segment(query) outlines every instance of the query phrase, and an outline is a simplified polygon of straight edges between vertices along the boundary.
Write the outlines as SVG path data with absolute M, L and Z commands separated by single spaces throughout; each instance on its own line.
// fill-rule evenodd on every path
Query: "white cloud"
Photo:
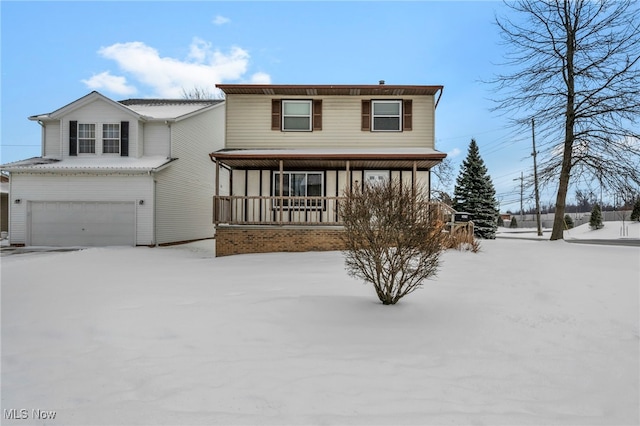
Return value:
M 447 154 L 448 157 L 453 158 L 454 158 L 460 155 L 462 151 L 456 147 L 449 152 Z
M 102 57 L 115 61 L 122 72 L 127 75 L 130 79 L 152 88 L 154 96 L 173 98 L 180 98 L 184 90 L 196 87 L 207 89 L 213 89 L 214 84 L 226 81 L 240 81 L 248 79 L 243 75 L 247 72 L 250 56 L 247 51 L 239 47 L 233 47 L 226 53 L 212 47 L 210 42 L 195 37 L 189 47 L 189 54 L 184 60 L 161 56 L 158 50 L 139 41 L 113 44 L 113 45 L 101 48 L 98 52 Z M 251 82 L 261 83 L 270 82 L 270 76 L 265 73 L 257 73 L 250 77 Z M 125 78 L 112 76 L 107 72 L 112 79 L 121 79 L 124 85 Z
M 212 21 L 213 24 L 217 25 L 221 25 L 226 24 L 230 22 L 230 19 L 226 17 L 220 15 L 216 15 L 214 19 Z
M 111 75 L 109 71 L 107 71 L 94 75 L 90 78 L 85 80 L 81 80 L 89 89 L 96 90 L 105 90 L 120 95 L 131 95 L 137 92 L 135 87 L 128 85 L 125 77 Z
M 251 85 L 252 84 L 271 84 L 271 79 L 270 75 L 262 72 L 258 72 L 258 73 L 253 74 L 250 80 Z

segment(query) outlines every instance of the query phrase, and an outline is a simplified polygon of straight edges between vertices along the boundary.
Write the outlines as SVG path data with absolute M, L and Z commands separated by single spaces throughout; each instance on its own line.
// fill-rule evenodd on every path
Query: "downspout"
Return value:
M 158 209 L 158 182 L 156 179 L 156 169 L 152 169 L 147 171 L 147 175 L 153 180 L 153 193 L 151 198 L 153 199 L 153 210 L 151 216 L 151 220 L 153 221 L 153 225 L 151 228 L 151 243 L 154 247 L 158 247 L 158 219 L 157 215 Z
M 45 127 L 44 123 L 40 120 L 36 121 L 41 125 L 41 156 L 44 157 L 45 151 Z M 62 142 L 60 145 L 61 145 L 62 148 Z
M 437 99 L 435 103 L 434 110 L 438 108 L 437 107 L 442 96 L 443 92 L 443 88 L 442 87 L 439 91 L 439 94 Z
M 153 222 L 153 239 L 155 247 L 158 247 L 157 232 L 157 181 L 155 177 L 155 172 L 153 175 L 153 212 L 152 216 Z

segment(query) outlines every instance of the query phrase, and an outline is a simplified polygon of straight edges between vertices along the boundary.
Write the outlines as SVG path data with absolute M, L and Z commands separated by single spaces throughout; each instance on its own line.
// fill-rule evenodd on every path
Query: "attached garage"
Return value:
M 91 202 L 87 201 L 30 201 L 28 209 L 28 226 L 30 238 L 29 246 L 132 246 L 136 245 L 136 202 L 128 201 Z

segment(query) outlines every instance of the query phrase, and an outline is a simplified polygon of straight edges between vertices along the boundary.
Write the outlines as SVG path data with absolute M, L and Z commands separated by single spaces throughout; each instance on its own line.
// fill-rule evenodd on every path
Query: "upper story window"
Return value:
M 103 124 L 102 130 L 103 136 L 103 153 L 120 153 L 120 124 L 118 123 L 116 124 Z
M 97 154 L 109 154 L 114 153 L 124 157 L 129 155 L 129 121 L 123 121 L 119 123 L 96 124 L 94 123 L 80 123 L 74 120 L 69 120 L 69 125 L 68 144 L 69 156 L 76 156 L 79 154 Z
M 318 99 L 312 100 L 290 100 L 272 99 L 272 121 L 271 126 L 272 130 L 299 132 L 306 132 L 322 130 L 322 100 Z
M 312 109 L 311 101 L 290 101 L 284 100 L 282 103 L 282 130 L 287 131 L 311 131 Z
M 380 101 L 372 100 L 372 131 L 402 131 L 402 105 L 400 100 L 385 101 Z
M 361 130 L 366 131 L 389 132 L 412 131 L 413 109 L 411 98 L 403 100 L 362 100 Z
M 96 138 L 95 131 L 95 124 L 78 123 L 78 153 L 95 153 Z

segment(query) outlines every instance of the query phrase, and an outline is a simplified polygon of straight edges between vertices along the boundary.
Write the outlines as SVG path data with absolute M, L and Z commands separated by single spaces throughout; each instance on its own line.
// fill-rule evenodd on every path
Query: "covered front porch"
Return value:
M 430 214 L 437 214 L 445 222 L 450 221 L 453 210 L 442 203 L 428 201 L 431 169 L 445 158 L 446 154 L 427 148 L 325 151 L 319 150 L 225 150 L 211 153 L 210 157 L 215 164 L 217 185 L 213 200 L 213 221 L 216 226 L 218 255 L 246 252 L 297 251 L 339 249 L 336 234 L 340 232 L 342 221 L 339 212 L 347 191 L 366 182 L 374 183 L 388 179 L 399 179 L 414 189 L 427 194 L 427 200 L 421 203 Z M 221 250 L 221 241 L 236 248 Z

